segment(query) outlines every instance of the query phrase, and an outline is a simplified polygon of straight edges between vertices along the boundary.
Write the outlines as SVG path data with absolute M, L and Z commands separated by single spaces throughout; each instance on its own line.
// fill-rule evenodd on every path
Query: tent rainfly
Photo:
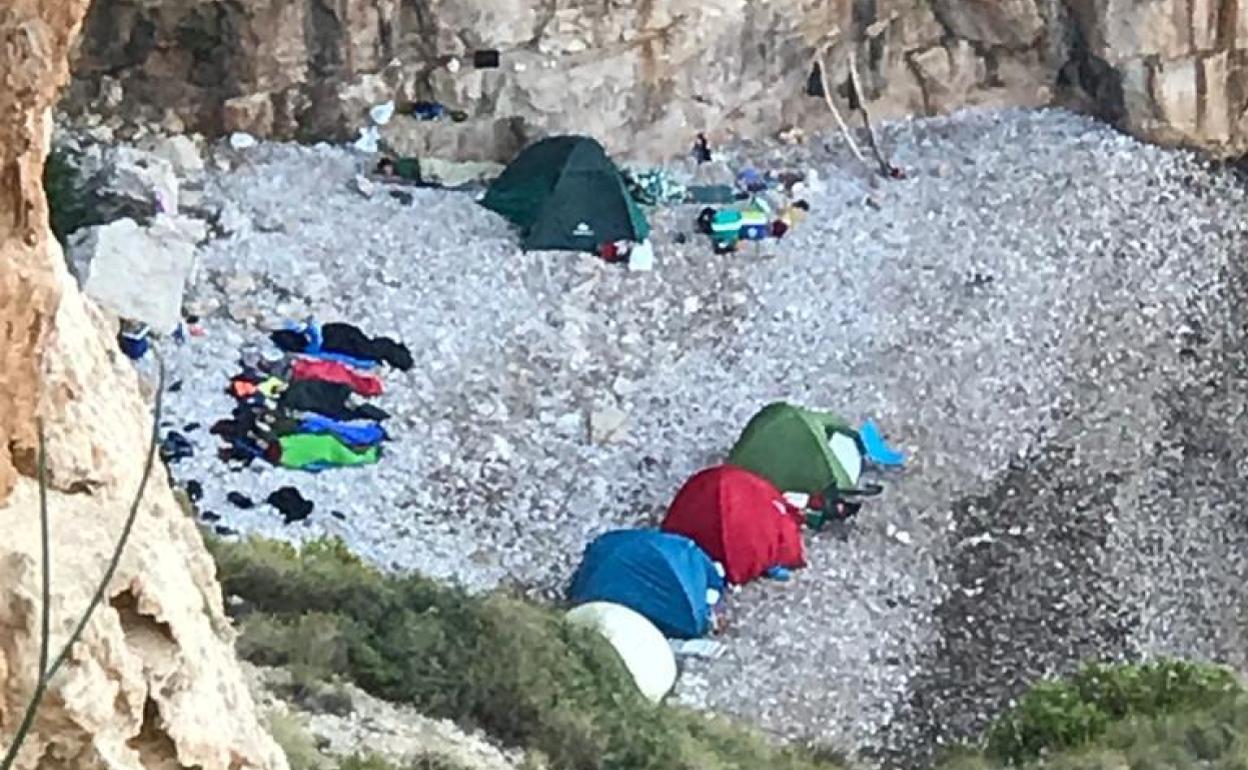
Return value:
M 712 558 L 723 563 L 729 583 L 742 585 L 761 576 L 773 567 L 800 568 L 806 565 L 801 529 L 804 519 L 802 512 L 791 504 L 768 480 L 750 471 L 729 465 L 721 465 L 700 471 L 689 479 L 676 495 L 662 524 L 662 530 L 691 538 Z
M 594 602 L 609 602 L 629 607 L 649 620 L 667 637 L 685 639 L 704 636 L 711 630 L 713 606 L 723 594 L 725 582 L 716 566 L 697 544 L 685 537 L 653 530 L 616 530 L 602 535 L 590 543 L 573 578 L 567 597 L 575 604 Z
M 856 488 L 863 466 L 863 457 L 857 433 L 847 422 L 830 413 L 806 409 L 777 401 L 765 407 L 750 420 L 728 456 L 729 463 L 754 472 L 766 478 L 781 491 L 811 494 L 823 492 L 834 485 L 836 489 L 847 490 Z
M 555 136 L 537 142 L 520 153 L 489 188 L 481 202 L 483 206 L 504 216 L 520 229 L 522 247 L 526 250 L 596 251 L 601 244 L 616 241 L 642 242 L 649 236 L 649 224 L 628 192 L 618 169 L 597 141 L 585 136 Z
M 625 606 L 606 602 L 592 602 L 576 607 L 567 613 L 566 619 L 571 625 L 587 628 L 600 634 L 615 649 L 644 696 L 653 702 L 659 702 L 674 686 L 677 676 L 677 666 L 674 652 L 662 633 L 644 616 Z

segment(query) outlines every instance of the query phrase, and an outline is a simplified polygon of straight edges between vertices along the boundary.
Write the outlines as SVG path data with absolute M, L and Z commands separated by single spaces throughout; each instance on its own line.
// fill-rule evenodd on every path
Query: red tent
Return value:
M 801 531 L 801 515 L 768 480 L 747 470 L 728 464 L 702 470 L 689 479 L 677 494 L 661 526 L 664 531 L 680 534 L 692 539 L 710 556 L 724 565 L 730 583 L 743 584 L 762 575 L 773 566 L 792 568 L 804 567 L 806 562 Z

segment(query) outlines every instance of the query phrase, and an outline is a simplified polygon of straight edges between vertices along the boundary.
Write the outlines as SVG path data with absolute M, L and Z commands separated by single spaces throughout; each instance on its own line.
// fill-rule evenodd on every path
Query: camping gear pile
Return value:
M 700 470 L 681 486 L 658 530 L 618 530 L 605 533 L 588 544 L 566 596 L 575 607 L 568 613 L 569 621 L 596 630 L 617 650 L 643 695 L 657 702 L 675 685 L 676 667 L 672 644 L 660 644 L 666 639 L 695 640 L 721 628 L 727 590 L 765 576 L 786 580 L 790 571 L 807 565 L 802 527 L 818 530 L 831 521 L 843 521 L 857 514 L 864 498 L 880 494 L 881 485 L 860 483 L 865 465 L 896 469 L 904 463 L 904 454 L 888 446 L 877 427 L 868 420 L 858 431 L 835 415 L 779 402 L 766 406 L 749 421 L 728 456 L 728 463 Z
M 718 209 L 708 206 L 700 211 L 697 221 L 697 230 L 710 237 L 715 253 L 729 253 L 736 250 L 741 241 L 761 241 L 771 238 L 782 238 L 792 229 L 801 222 L 809 211 L 809 204 L 803 200 L 797 200 L 777 210 L 762 195 L 754 195 L 743 207 Z
M 224 442 L 218 456 L 241 469 L 259 458 L 283 467 L 314 472 L 330 468 L 374 464 L 380 459 L 382 443 L 390 438 L 381 423 L 390 416 L 384 410 L 362 400 L 380 396 L 385 388 L 375 370 L 383 364 L 406 372 L 414 365 L 407 347 L 386 337 L 371 338 L 349 323 L 327 323 L 322 326 L 311 320 L 301 324 L 292 324 L 269 335 L 280 352 L 266 355 L 254 348 L 245 350 L 239 360 L 241 371 L 230 380 L 227 390 L 237 402 L 231 417 L 214 423 L 210 431 Z
M 798 196 L 804 191 L 818 187 L 818 176 L 812 171 L 805 174 L 784 172 L 764 174 L 752 168 L 746 168 L 737 174 L 735 186 L 725 185 L 698 186 L 688 188 L 687 202 L 709 204 L 700 211 L 696 223 L 697 230 L 709 237 L 716 253 L 729 253 L 736 250 L 741 241 L 757 242 L 771 238 L 782 238 L 803 220 L 810 209 L 809 203 Z M 715 205 L 728 205 L 722 209 Z
M 688 197 L 688 189 L 664 169 L 651 169 L 647 170 L 626 170 L 623 175 L 630 195 L 640 204 L 653 206 L 683 203 Z

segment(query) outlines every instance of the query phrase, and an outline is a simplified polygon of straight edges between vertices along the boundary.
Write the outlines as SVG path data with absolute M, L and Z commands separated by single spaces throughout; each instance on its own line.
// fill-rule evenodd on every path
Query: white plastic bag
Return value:
M 241 150 L 250 148 L 256 146 L 257 140 L 250 134 L 243 132 L 235 132 L 230 135 L 229 140 L 231 147 L 237 150 Z
M 358 151 L 369 154 L 378 152 L 378 147 L 380 136 L 378 129 L 374 126 L 370 126 L 360 130 L 359 136 L 352 146 Z
M 390 121 L 394 114 L 396 108 L 394 100 L 391 100 L 384 103 L 373 106 L 369 112 L 369 116 L 372 122 L 377 126 L 384 126 Z
M 632 272 L 649 271 L 653 270 L 654 260 L 654 255 L 653 248 L 650 242 L 647 240 L 634 246 L 629 255 L 628 269 Z

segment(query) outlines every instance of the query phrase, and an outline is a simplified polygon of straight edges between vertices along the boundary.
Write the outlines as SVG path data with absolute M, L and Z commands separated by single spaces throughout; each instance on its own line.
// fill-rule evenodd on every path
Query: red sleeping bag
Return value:
M 297 358 L 292 362 L 292 381 L 311 380 L 340 384 L 349 386 L 353 392 L 366 397 L 380 396 L 384 388 L 381 379 L 373 375 L 359 372 L 346 365 L 336 361 Z
M 768 480 L 747 470 L 729 465 L 721 465 L 702 470 L 689 479 L 677 494 L 662 524 L 663 531 L 684 535 L 695 541 L 711 558 L 723 564 L 729 583 L 743 584 L 761 576 L 772 567 L 799 568 L 806 565 L 801 529 L 803 516 Z

